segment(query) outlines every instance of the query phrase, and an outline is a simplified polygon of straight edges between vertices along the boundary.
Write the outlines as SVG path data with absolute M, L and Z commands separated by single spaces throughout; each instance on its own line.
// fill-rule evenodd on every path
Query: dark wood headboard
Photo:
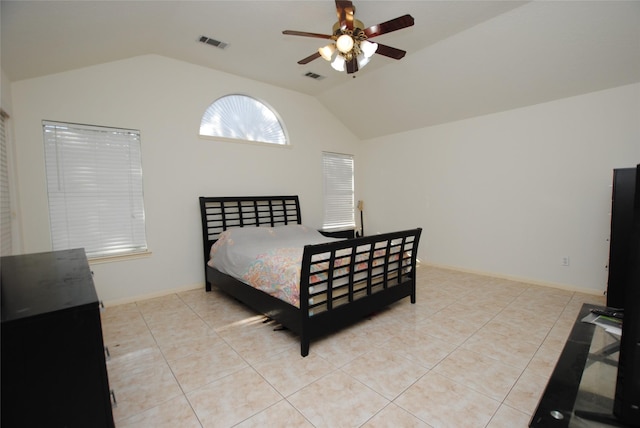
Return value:
M 271 226 L 278 226 L 292 224 L 301 224 L 301 217 L 299 200 L 297 196 L 253 196 L 231 197 L 199 197 L 202 223 L 205 265 L 209 258 L 210 248 L 224 230 L 232 227 Z

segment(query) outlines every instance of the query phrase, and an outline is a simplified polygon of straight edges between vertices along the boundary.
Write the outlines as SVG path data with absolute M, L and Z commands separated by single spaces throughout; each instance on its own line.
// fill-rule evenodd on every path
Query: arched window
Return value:
M 217 137 L 282 145 L 289 144 L 283 127 L 275 112 L 265 104 L 249 96 L 233 94 L 222 97 L 213 102 L 207 109 L 202 118 L 200 126 L 200 136 Z

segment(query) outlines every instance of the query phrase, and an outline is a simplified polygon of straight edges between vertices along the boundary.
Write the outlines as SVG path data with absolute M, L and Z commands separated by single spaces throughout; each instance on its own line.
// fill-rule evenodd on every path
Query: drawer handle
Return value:
M 114 390 L 112 389 L 111 388 L 110 393 L 112 400 L 112 405 L 113 407 L 117 407 L 117 402 Z
M 105 355 L 106 357 L 106 361 L 109 361 L 111 357 L 110 354 L 108 347 L 109 346 L 104 346 Z

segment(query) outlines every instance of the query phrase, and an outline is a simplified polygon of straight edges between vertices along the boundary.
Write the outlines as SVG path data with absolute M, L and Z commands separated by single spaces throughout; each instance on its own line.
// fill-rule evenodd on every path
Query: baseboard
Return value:
M 104 301 L 103 304 L 107 307 L 125 304 L 133 303 L 144 300 L 161 297 L 182 292 L 198 289 L 204 290 L 206 284 L 202 283 L 197 284 L 193 284 L 179 287 L 146 294 L 139 295 L 122 299 L 118 299 L 109 301 Z
M 594 290 L 581 288 L 564 284 L 546 282 L 533 279 L 471 269 L 454 266 L 418 261 L 418 267 L 430 267 L 449 270 L 494 278 L 502 279 L 563 290 L 566 291 L 577 292 L 597 296 L 603 296 L 606 290 Z M 204 282 L 197 284 L 193 284 L 132 297 L 103 302 L 106 307 L 132 303 L 139 301 L 155 298 L 197 289 L 204 289 Z
M 547 282 L 534 279 L 514 276 L 491 272 L 482 271 L 440 264 L 422 262 L 421 265 L 426 267 L 430 267 L 443 269 L 489 277 L 502 279 L 529 284 L 573 292 L 577 292 L 597 296 L 604 296 L 607 290 L 599 290 L 587 289 L 565 284 Z

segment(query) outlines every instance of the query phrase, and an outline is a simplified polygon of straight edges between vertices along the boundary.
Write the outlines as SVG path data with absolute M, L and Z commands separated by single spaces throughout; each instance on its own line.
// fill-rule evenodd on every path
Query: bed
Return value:
M 418 246 L 421 233 L 420 228 L 349 239 L 318 238 L 318 232 L 303 225 L 301 219 L 299 196 L 243 196 L 239 197 L 200 197 L 206 290 L 210 291 L 214 286 L 258 312 L 263 314 L 299 336 L 302 356 L 308 356 L 311 340 L 347 326 L 400 300 L 408 297 L 413 304 L 416 300 L 416 267 Z M 286 235 L 299 232 L 313 236 L 312 244 L 299 245 L 298 249 L 288 248 L 284 251 L 266 251 L 262 248 L 253 250 L 257 253 L 277 253 L 278 258 L 289 258 L 297 260 L 298 264 L 293 270 L 295 286 L 285 292 L 289 298 L 248 285 L 252 278 L 265 278 L 265 271 L 245 270 L 248 274 L 226 273 L 229 269 L 216 266 L 217 260 L 226 257 L 220 256 L 228 247 L 238 255 L 240 242 L 250 240 L 253 235 Z M 268 264 L 261 259 L 253 263 L 252 268 Z M 282 292 L 283 284 L 272 284 Z

